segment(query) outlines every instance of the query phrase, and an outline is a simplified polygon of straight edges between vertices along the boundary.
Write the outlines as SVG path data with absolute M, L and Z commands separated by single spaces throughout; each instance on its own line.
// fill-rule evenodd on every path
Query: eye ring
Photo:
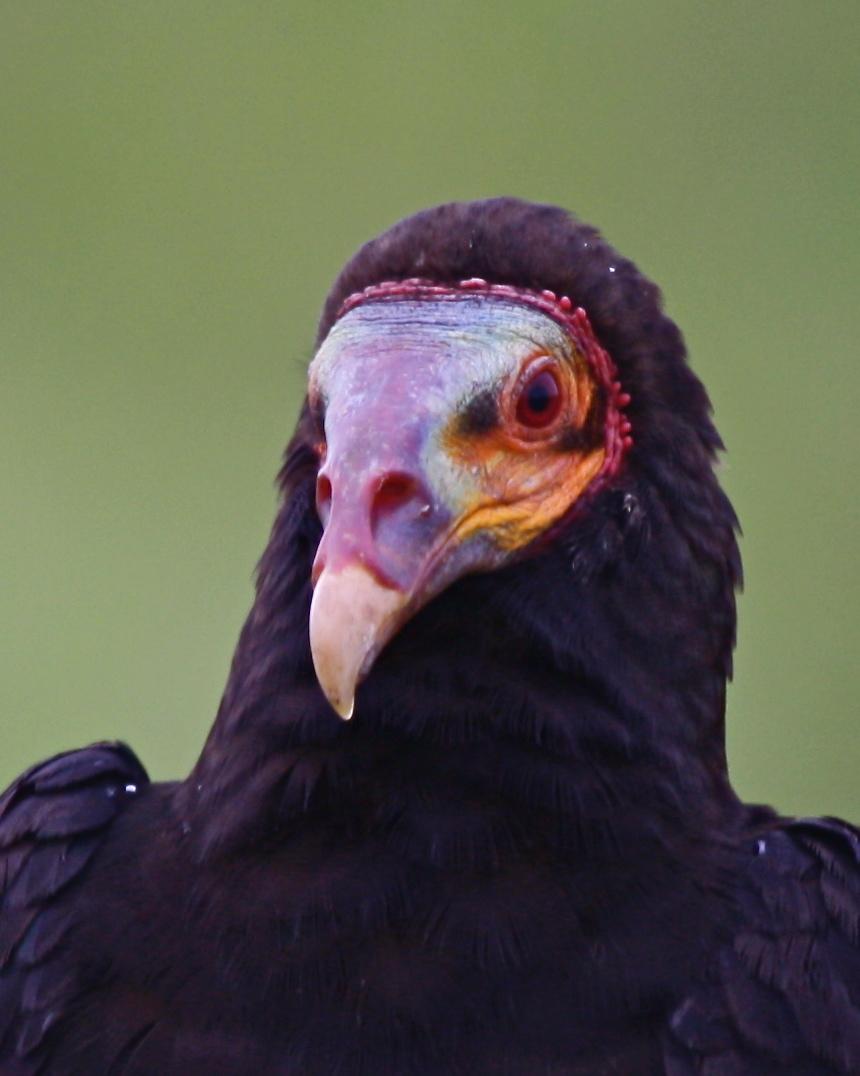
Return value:
M 564 401 L 563 384 L 555 363 L 551 359 L 530 364 L 523 372 L 515 389 L 513 403 L 513 408 L 518 425 L 529 432 L 538 433 L 552 427 L 563 409 Z

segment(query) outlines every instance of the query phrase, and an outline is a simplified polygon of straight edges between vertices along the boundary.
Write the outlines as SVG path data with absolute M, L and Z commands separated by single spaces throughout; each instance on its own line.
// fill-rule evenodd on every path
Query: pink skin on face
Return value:
M 317 504 L 324 531 L 313 566 L 314 594 L 310 621 L 311 647 L 320 684 L 336 711 L 350 717 L 356 683 L 367 674 L 377 654 L 403 623 L 446 586 L 467 572 L 489 570 L 514 555 L 477 513 L 496 503 L 500 487 L 489 480 L 503 464 L 490 459 L 468 466 L 450 450 L 450 435 L 477 397 L 488 399 L 491 408 L 508 397 L 527 363 L 545 355 L 562 365 L 575 363 L 577 353 L 570 332 L 543 311 L 507 297 L 449 292 L 445 298 L 397 296 L 352 307 L 335 323 L 310 367 L 309 394 L 315 409 L 325 414 L 325 447 L 317 484 Z M 541 484 L 537 473 L 528 479 L 532 486 Z M 503 494 L 516 498 L 516 489 Z

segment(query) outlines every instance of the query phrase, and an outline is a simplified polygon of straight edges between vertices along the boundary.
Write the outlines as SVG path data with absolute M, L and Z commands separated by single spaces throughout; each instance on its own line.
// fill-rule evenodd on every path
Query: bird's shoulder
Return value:
M 860 830 L 835 818 L 777 819 L 748 834 L 744 862 L 734 896 L 738 908 L 732 929 L 721 941 L 704 968 L 702 980 L 673 1011 L 666 1043 L 666 1072 L 672 1076 L 696 1073 L 812 1076 L 828 1074 L 860 1074 Z
M 83 749 L 60 754 L 25 771 L 0 797 L 0 1061 L 6 1066 L 1 1071 L 30 1072 L 29 1062 L 80 991 L 75 969 L 68 964 L 68 941 L 75 924 L 74 900 L 67 899 L 84 877 L 114 821 L 149 784 L 149 777 L 132 751 L 121 743 L 98 743 Z

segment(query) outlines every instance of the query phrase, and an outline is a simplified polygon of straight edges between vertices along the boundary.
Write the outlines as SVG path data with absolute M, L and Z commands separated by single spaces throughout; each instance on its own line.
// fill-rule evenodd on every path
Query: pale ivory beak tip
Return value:
M 352 718 L 354 711 L 354 697 L 349 698 L 348 706 L 342 703 L 339 705 L 332 704 L 339 717 L 344 721 L 348 721 Z
M 382 585 L 362 567 L 350 565 L 337 572 L 323 571 L 316 584 L 311 604 L 309 627 L 311 651 L 318 682 L 334 711 L 346 722 L 353 716 L 356 686 L 390 636 L 398 614 L 405 604 L 405 597 L 402 592 Z

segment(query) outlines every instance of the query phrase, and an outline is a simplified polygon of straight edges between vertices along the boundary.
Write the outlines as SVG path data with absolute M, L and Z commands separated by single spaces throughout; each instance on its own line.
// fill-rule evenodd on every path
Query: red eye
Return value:
M 543 428 L 549 426 L 558 415 L 562 404 L 562 394 L 560 384 L 554 371 L 546 366 L 537 371 L 522 385 L 516 407 L 516 416 L 519 423 L 530 428 Z

